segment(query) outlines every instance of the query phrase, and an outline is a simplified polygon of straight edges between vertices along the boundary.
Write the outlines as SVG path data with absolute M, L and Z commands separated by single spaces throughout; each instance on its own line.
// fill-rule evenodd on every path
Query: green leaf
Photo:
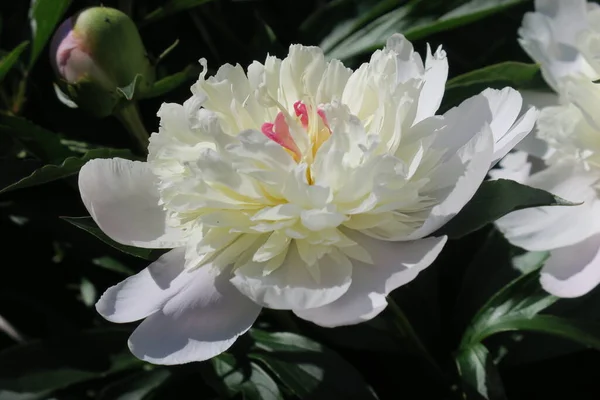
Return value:
M 130 334 L 130 330 L 111 328 L 109 329 L 96 329 L 82 332 L 66 333 L 60 336 L 44 340 L 36 340 L 9 348 L 0 353 L 0 386 L 3 391 L 15 392 L 23 395 L 41 393 L 48 393 L 78 383 L 108 376 L 112 374 L 141 366 L 142 362 L 134 357 L 127 348 L 127 338 Z
M 56 25 L 61 21 L 61 19 L 73 0 L 32 0 L 29 11 L 29 19 L 32 32 L 32 46 L 29 64 L 29 68 L 33 67 L 37 59 L 50 37 L 53 33 Z
M 467 348 L 481 342 L 486 338 L 496 333 L 506 331 L 506 324 L 516 320 L 531 319 L 540 312 L 556 302 L 558 298 L 549 294 L 541 288 L 539 281 L 539 270 L 535 270 L 512 281 L 491 298 L 487 302 L 474 317 L 470 326 L 463 336 L 460 348 Z
M 567 339 L 600 351 L 600 323 L 567 319 L 551 315 L 537 315 L 532 318 L 516 318 L 506 319 L 495 325 L 495 331 L 498 332 L 515 331 L 514 330 L 535 332 L 547 334 Z
M 511 180 L 499 179 L 483 182 L 470 201 L 462 208 L 460 212 L 434 234 L 434 236 L 447 235 L 452 238 L 459 238 L 477 230 L 511 212 L 527 208 L 543 206 L 573 206 L 578 204 L 563 199 L 543 190 L 527 186 Z
M 270 333 L 254 329 L 249 332 L 255 342 L 255 348 L 248 354 L 249 358 L 262 364 L 271 372 L 293 393 L 300 398 L 323 399 L 345 398 L 368 399 L 376 399 L 376 396 L 362 378 L 356 369 L 337 354 L 314 341 L 292 333 Z
M 253 400 L 282 400 L 283 397 L 276 382 L 267 374 L 264 369 L 254 362 L 250 362 L 246 365 L 242 365 L 230 354 L 224 353 L 210 360 L 211 362 L 217 379 L 209 379 L 215 389 L 225 397 L 230 398 L 241 392 L 244 399 Z
M 496 293 L 509 283 L 524 274 L 530 273 L 541 268 L 548 257 L 550 252 L 527 252 L 510 244 L 498 229 L 492 228 L 483 243 L 479 245 L 478 249 L 465 271 L 460 290 L 455 303 L 453 318 L 454 326 L 459 330 L 464 330 L 475 313 Z
M 59 165 L 50 164 L 36 170 L 28 176 L 18 181 L 7 186 L 0 190 L 0 194 L 10 191 L 40 185 L 68 177 L 77 174 L 83 165 L 89 160 L 97 158 L 112 158 L 117 157 L 129 159 L 133 159 L 137 158 L 128 150 L 122 149 L 95 149 L 87 152 L 82 157 L 68 157 Z
M 70 149 L 61 142 L 61 136 L 53 132 L 36 125 L 30 121 L 23 118 L 8 115 L 0 113 L 0 134 L 7 134 L 19 142 L 30 152 L 40 160 L 51 163 L 60 163 L 66 158 L 75 154 Z
M 151 87 L 140 93 L 139 98 L 142 99 L 152 98 L 161 96 L 177 88 L 186 82 L 190 80 L 198 77 L 199 71 L 197 67 L 189 65 L 184 70 L 156 81 Z
M 356 56 L 373 51 L 384 46 L 387 39 L 396 32 L 401 32 L 410 40 L 420 39 L 431 34 L 456 28 L 476 21 L 502 11 L 518 4 L 523 3 L 528 0 L 472 0 L 444 15 L 419 15 L 415 12 L 422 1 L 414 0 L 407 4 L 396 8 L 390 11 L 379 14 L 375 19 L 371 13 L 367 14 L 371 21 L 365 24 L 366 17 L 359 17 L 346 23 L 343 28 L 337 28 L 320 45 L 324 50 L 328 58 L 335 58 L 344 61 Z M 385 7 L 380 7 L 381 11 L 385 11 Z M 338 30 L 343 30 L 342 34 Z
M 459 104 L 464 100 L 478 94 L 486 88 L 490 88 L 501 89 L 508 86 L 518 90 L 550 90 L 541 75 L 539 65 L 516 62 L 504 62 L 502 63 L 486 67 L 460 75 L 447 82 L 441 112 Z
M 93 235 L 102 241 L 123 252 L 130 255 L 148 260 L 153 259 L 153 250 L 133 247 L 120 244 L 109 238 L 96 224 L 91 217 L 62 217 L 60 218 Z
M 490 357 L 488 350 L 482 344 L 477 344 L 468 349 L 461 352 L 457 355 L 456 360 L 458 371 L 465 388 L 465 392 L 470 394 L 469 399 L 474 395 L 469 392 L 477 393 L 487 399 L 494 400 L 503 400 L 507 399 L 500 377 L 496 367 Z
M 201 5 L 209 2 L 213 0 L 170 0 L 164 5 L 159 7 L 153 11 L 146 15 L 142 22 L 143 25 L 155 22 L 178 12 L 184 11 Z
M 487 371 L 491 368 L 487 349 L 483 346 L 482 341 L 495 334 L 502 332 L 527 329 L 542 329 L 542 324 L 536 324 L 536 320 L 546 320 L 546 316 L 541 316 L 537 314 L 556 302 L 558 298 L 549 294 L 542 289 L 539 280 L 539 268 L 512 281 L 490 298 L 473 318 L 471 323 L 464 333 L 455 359 L 464 382 L 487 400 L 504 399 L 501 392 L 495 390 L 499 387 L 492 382 L 489 387 L 490 377 Z M 547 330 L 558 329 L 555 325 Z
M 128 276 L 135 274 L 135 271 L 113 258 L 108 256 L 104 256 L 102 257 L 96 258 L 92 260 L 93 264 L 106 269 Z
M 506 10 L 511 7 L 528 2 L 530 0 L 470 0 L 442 16 L 428 21 L 424 21 L 415 26 L 413 26 L 406 32 L 406 36 L 411 40 L 415 40 L 423 38 L 432 34 L 460 27 L 477 21 L 495 14 Z
M 172 374 L 167 369 L 161 368 L 148 371 L 141 371 L 117 381 L 105 387 L 99 394 L 97 400 L 142 400 L 146 399 L 148 394 L 165 382 Z
M 142 78 L 144 77 L 140 74 L 136 74 L 132 82 L 128 85 L 124 87 L 119 87 L 117 88 L 117 92 L 121 94 L 126 100 L 131 101 L 133 98 L 140 83 Z
M 25 49 L 29 44 L 28 40 L 19 45 L 1 59 L 0 60 L 0 84 L 7 74 L 12 68 L 18 60 L 20 56 Z

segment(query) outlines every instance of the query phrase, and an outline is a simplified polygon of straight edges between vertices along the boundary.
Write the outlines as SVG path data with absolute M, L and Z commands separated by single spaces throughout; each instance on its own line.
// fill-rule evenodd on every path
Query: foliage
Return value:
M 227 352 L 209 361 L 176 367 L 153 366 L 133 358 L 125 343 L 134 326 L 112 326 L 102 320 L 92 307 L 102 291 L 161 255 L 159 251 L 122 246 L 105 236 L 86 213 L 77 193 L 76 176 L 82 165 L 89 159 L 117 157 L 137 159 L 143 156 L 125 129 L 158 130 L 156 112 L 162 102 L 183 102 L 200 71 L 197 59 L 204 57 L 212 68 L 226 62 L 247 64 L 268 54 L 283 55 L 290 43 L 321 45 L 329 57 L 341 58 L 349 67 L 356 67 L 393 32 L 400 31 L 410 38 L 422 54 L 428 42 L 434 48 L 442 44 L 449 55 L 451 70 L 442 110 L 447 110 L 486 87 L 512 86 L 518 89 L 545 89 L 537 66 L 530 63 L 514 39 L 523 14 L 533 6 L 526 0 L 309 0 L 290 4 L 274 0 L 104 0 L 103 5 L 122 9 L 134 19 L 158 74 L 153 85 L 137 99 L 141 120 L 96 119 L 64 104 L 55 92 L 47 42 L 63 18 L 98 2 L 90 0 L 3 1 L 0 7 L 0 183 L 0 228 L 6 253 L 0 289 L 0 399 L 46 399 L 155 400 L 179 398 L 240 399 L 398 399 L 495 399 L 572 398 L 571 386 L 593 387 L 595 368 L 585 368 L 585 359 L 598 363 L 597 353 L 583 348 L 600 349 L 596 291 L 573 312 L 539 288 L 538 274 L 548 254 L 527 253 L 510 245 L 489 223 L 511 211 L 541 205 L 571 205 L 544 191 L 505 180 L 485 182 L 465 209 L 437 234 L 447 234 L 452 239 L 438 260 L 418 280 L 394 292 L 389 300 L 400 308 L 387 310 L 373 320 L 356 326 L 327 329 L 317 327 L 282 312 L 262 312 L 257 325 Z M 538 340 L 544 334 L 545 345 L 520 347 L 515 334 Z M 121 90 L 128 101 L 134 98 L 136 81 Z M 554 382 L 550 389 L 541 383 Z

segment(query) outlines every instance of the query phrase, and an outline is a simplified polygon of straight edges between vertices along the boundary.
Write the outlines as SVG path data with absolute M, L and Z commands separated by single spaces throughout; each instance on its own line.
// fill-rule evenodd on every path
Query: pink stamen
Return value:
M 330 126 L 329 125 L 325 114 L 323 110 L 322 109 L 318 109 L 317 113 L 321 118 L 323 122 L 329 131 L 331 132 Z
M 299 117 L 303 127 L 306 129 L 308 128 L 308 124 L 309 120 L 308 111 L 306 105 L 300 101 L 298 101 L 294 103 L 293 107 L 297 117 Z
M 301 153 L 293 139 L 290 132 L 289 127 L 282 112 L 279 112 L 276 117 L 274 123 L 264 123 L 261 128 L 261 131 L 270 139 L 292 152 L 297 159 L 301 159 Z

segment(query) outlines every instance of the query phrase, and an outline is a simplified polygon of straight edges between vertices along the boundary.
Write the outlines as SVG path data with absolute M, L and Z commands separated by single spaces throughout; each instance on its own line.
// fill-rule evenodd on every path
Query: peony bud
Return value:
M 51 62 L 59 79 L 59 86 L 76 105 L 98 117 L 104 117 L 112 114 L 116 106 L 121 102 L 130 100 L 132 91 L 123 89 L 133 84 L 135 93 L 144 92 L 154 81 L 154 69 L 149 61 L 139 33 L 133 21 L 125 14 L 118 10 L 105 7 L 92 7 L 78 13 L 63 22 L 55 33 L 51 45 Z

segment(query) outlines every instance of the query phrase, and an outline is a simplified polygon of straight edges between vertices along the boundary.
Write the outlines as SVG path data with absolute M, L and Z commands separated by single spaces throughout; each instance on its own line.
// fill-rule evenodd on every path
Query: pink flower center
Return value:
M 304 130 L 309 139 L 311 146 L 309 155 L 313 158 L 321 144 L 330 136 L 331 132 L 325 115 L 322 109 L 317 109 L 315 114 L 311 116 L 311 109 L 301 101 L 296 101 L 293 106 L 296 118 Z M 290 132 L 290 127 L 283 112 L 279 112 L 276 117 L 273 123 L 264 123 L 260 130 L 269 138 L 283 147 L 292 155 L 297 163 L 304 157 Z

